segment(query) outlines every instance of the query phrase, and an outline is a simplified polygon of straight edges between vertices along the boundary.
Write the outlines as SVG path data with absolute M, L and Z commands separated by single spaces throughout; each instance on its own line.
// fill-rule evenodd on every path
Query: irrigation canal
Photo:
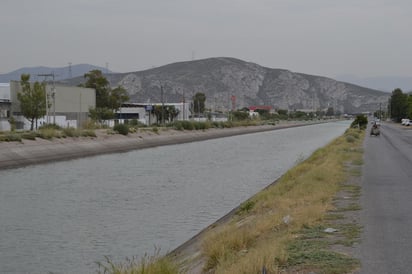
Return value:
M 307 157 L 315 150 L 325 145 L 342 134 L 349 127 L 350 121 L 343 121 L 236 136 L 191 143 L 138 150 L 124 153 L 106 155 L 0 171 L 0 273 L 94 273 L 98 268 L 95 261 L 104 261 L 104 256 L 110 256 L 116 261 L 153 254 L 156 247 L 162 253 L 172 250 L 224 215 L 242 202 L 274 181 L 299 161 Z

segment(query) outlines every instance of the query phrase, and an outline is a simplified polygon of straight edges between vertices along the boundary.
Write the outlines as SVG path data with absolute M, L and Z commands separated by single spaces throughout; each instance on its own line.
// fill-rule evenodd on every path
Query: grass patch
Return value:
M 35 140 L 37 136 L 36 132 L 30 131 L 29 132 L 25 132 L 21 133 L 21 138 L 24 139 L 31 140 Z
M 60 134 L 56 129 L 52 128 L 44 128 L 37 131 L 37 137 L 48 140 L 50 140 L 57 137 L 60 137 Z
M 340 208 L 335 210 L 335 212 L 341 212 L 350 211 L 354 211 L 361 210 L 362 209 L 360 205 L 356 203 L 351 203 L 351 204 L 345 207 Z
M 15 133 L 6 133 L 8 134 L 0 135 L 0 141 L 5 142 L 21 142 L 22 140 L 21 134 Z
M 352 162 L 353 165 L 359 165 L 357 166 L 363 165 L 363 160 L 361 159 L 354 159 Z
M 104 262 L 97 262 L 98 268 L 97 274 L 102 274 L 178 274 L 178 267 L 166 257 L 159 256 L 158 249 L 153 256 L 146 255 L 138 261 L 136 258 L 129 259 L 128 257 L 124 262 L 119 263 L 115 263 L 111 258 L 106 256 Z
M 362 227 L 360 225 L 353 223 L 348 223 L 346 224 L 341 224 L 336 227 L 337 228 L 339 232 L 344 238 L 334 243 L 339 244 L 341 244 L 345 246 L 351 246 L 355 243 L 359 241 L 359 239 Z
M 313 272 L 338 274 L 341 273 L 348 273 L 347 270 L 356 267 L 360 264 L 357 260 L 327 249 L 328 245 L 326 241 L 299 240 L 291 242 L 287 247 L 289 255 L 286 265 L 281 267 L 292 269 L 298 273 L 299 271 L 309 269 Z
M 62 131 L 63 135 L 67 137 L 79 137 L 80 135 L 80 131 L 74 128 L 70 127 L 66 128 L 65 127 Z
M 344 184 L 349 175 L 347 164 L 362 158 L 361 148 L 364 132 L 357 129 L 348 129 L 343 136 L 336 139 L 328 145 L 316 151 L 307 159 L 303 161 L 287 172 L 272 186 L 260 192 L 240 206 L 236 216 L 227 224 L 213 228 L 203 237 L 201 253 L 207 262 L 203 270 L 215 273 L 259 273 L 263 266 L 271 273 L 286 272 L 312 271 L 316 273 L 347 273 L 359 265 L 359 261 L 331 250 L 330 235 L 323 231 L 332 220 L 344 220 L 344 215 L 339 212 L 361 209 L 358 204 L 353 203 L 346 207 L 336 209 L 333 203 L 338 192 L 342 190 L 346 191 L 353 197 L 360 195 L 360 188 Z M 346 244 L 353 243 L 359 232 L 359 226 L 338 226 L 339 240 Z

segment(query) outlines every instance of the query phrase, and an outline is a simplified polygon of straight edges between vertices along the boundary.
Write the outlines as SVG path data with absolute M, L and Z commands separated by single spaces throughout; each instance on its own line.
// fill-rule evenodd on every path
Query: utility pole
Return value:
M 381 111 L 381 103 L 379 103 L 379 120 L 381 121 L 382 112 Z
M 183 89 L 183 96 L 182 100 L 183 104 L 183 110 L 182 108 L 183 114 L 183 121 L 185 121 L 185 93 Z
M 46 74 L 39 74 L 36 76 L 41 76 L 45 77 L 45 78 L 44 82 L 47 78 L 48 77 L 52 77 L 52 89 L 51 87 L 52 94 L 51 94 L 53 102 L 53 122 L 55 125 L 55 75 L 53 71 L 52 73 Z M 49 110 L 49 106 L 47 89 L 46 87 L 46 123 L 48 124 L 50 123 Z
M 162 111 L 162 125 L 163 127 L 165 122 L 164 115 L 164 95 L 163 86 L 161 83 L 161 95 Z

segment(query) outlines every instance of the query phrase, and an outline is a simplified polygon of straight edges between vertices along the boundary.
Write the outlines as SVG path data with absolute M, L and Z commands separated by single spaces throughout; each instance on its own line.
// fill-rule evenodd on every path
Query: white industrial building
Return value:
M 89 119 L 89 109 L 95 107 L 96 103 L 95 89 L 60 85 L 46 84 L 46 97 L 47 103 L 50 107 L 47 109 L 45 117 L 38 120 L 38 126 L 44 123 L 53 123 L 63 127 L 71 127 L 78 128 Z M 19 81 L 11 81 L 9 85 L 10 101 L 10 115 L 12 115 L 16 122 L 16 129 L 30 129 L 30 122 L 21 114 L 20 105 L 17 95 L 22 89 Z
M 120 123 L 124 123 L 127 121 L 133 120 L 135 119 L 141 123 L 146 125 L 150 125 L 156 123 L 156 116 L 152 113 L 152 109 L 156 106 L 174 106 L 179 112 L 174 121 L 183 120 L 189 120 L 190 114 L 190 103 L 128 103 L 124 103 L 120 109 L 116 113 L 116 120 Z M 108 125 L 112 126 L 114 124 L 114 120 Z

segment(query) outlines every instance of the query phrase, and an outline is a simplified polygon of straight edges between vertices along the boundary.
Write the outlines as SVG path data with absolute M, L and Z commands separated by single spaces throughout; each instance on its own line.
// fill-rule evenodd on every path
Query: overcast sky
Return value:
M 343 74 L 353 74 L 360 77 L 383 76 L 412 76 L 412 0 L 406 0 L 232 0 L 0 0 L 0 73 L 6 73 L 22 67 L 39 66 L 65 67 L 70 62 L 74 64 L 85 63 L 106 67 L 115 72 L 126 72 L 142 70 L 175 62 L 214 57 L 233 57 L 273 68 L 280 68 L 303 73 L 332 77 Z

